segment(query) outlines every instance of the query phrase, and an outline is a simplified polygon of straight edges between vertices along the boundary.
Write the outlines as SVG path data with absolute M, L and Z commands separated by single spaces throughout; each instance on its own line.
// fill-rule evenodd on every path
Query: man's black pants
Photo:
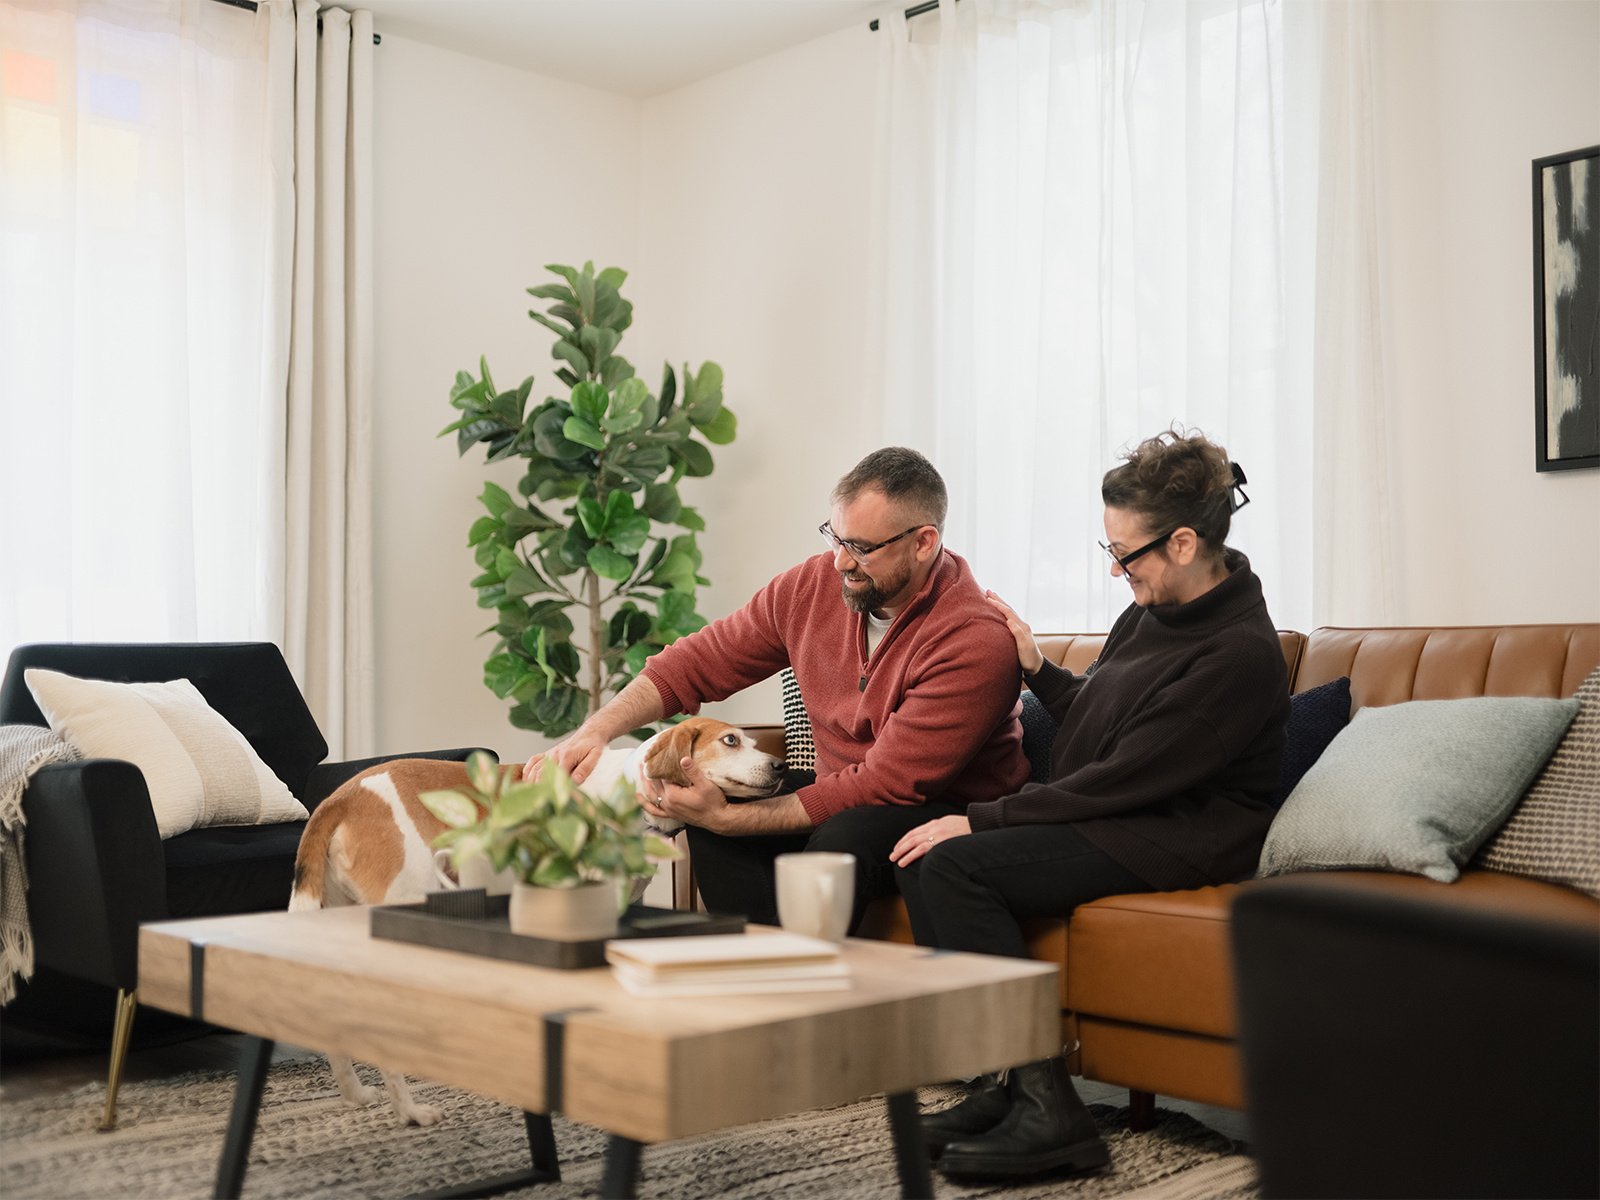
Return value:
M 855 890 L 850 932 L 854 934 L 871 898 L 893 894 L 895 869 L 887 855 L 905 832 L 938 817 L 964 811 L 964 805 L 929 802 L 921 806 L 877 805 L 849 809 L 830 818 L 807 833 L 763 836 L 725 836 L 690 826 L 687 833 L 695 878 L 708 911 L 741 914 L 753 923 L 778 924 L 774 861 L 779 854 L 804 851 L 847 852 L 856 858 Z

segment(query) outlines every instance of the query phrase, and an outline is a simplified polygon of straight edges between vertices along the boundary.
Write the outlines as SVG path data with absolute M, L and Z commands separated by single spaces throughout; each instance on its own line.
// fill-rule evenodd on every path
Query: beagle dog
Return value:
M 447 827 L 420 802 L 420 793 L 464 787 L 467 782 L 465 763 L 430 759 L 397 759 L 371 767 L 346 782 L 314 809 L 299 844 L 289 910 L 416 902 L 440 886 L 431 842 Z M 591 795 L 607 796 L 620 778 L 630 778 L 641 793 L 651 780 L 688 784 L 681 760 L 691 758 L 703 775 L 731 797 L 749 798 L 771 795 L 782 785 L 784 762 L 757 749 L 753 739 L 733 725 L 703 717 L 691 717 L 634 747 L 610 747 L 580 786 Z M 426 1126 L 437 1122 L 443 1114 L 435 1107 L 414 1103 L 402 1074 L 383 1070 L 384 1087 L 401 1121 Z M 349 1056 L 328 1055 L 341 1096 L 352 1105 L 367 1105 L 381 1098 L 377 1089 L 361 1084 Z M 683 825 L 658 821 L 646 814 L 646 823 L 662 837 L 671 838 Z M 500 767 L 508 784 L 521 777 L 519 763 Z M 650 880 L 636 879 L 631 902 L 638 902 Z

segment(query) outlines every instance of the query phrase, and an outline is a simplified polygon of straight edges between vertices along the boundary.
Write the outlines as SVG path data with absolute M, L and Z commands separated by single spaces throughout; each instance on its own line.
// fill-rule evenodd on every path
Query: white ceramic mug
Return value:
M 779 855 L 776 860 L 776 888 L 780 923 L 787 931 L 832 941 L 842 941 L 848 930 L 854 897 L 855 857 L 849 853 L 802 852 Z
M 510 868 L 497 872 L 493 871 L 488 858 L 482 855 L 475 855 L 460 866 L 457 875 L 451 875 L 451 850 L 440 849 L 435 851 L 433 858 L 434 870 L 441 887 L 448 890 L 483 888 L 488 895 L 510 894 L 515 878 Z

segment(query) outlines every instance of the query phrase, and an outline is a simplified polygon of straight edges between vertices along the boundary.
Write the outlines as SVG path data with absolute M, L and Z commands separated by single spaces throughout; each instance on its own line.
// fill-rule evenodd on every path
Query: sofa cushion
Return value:
M 1479 852 L 1474 865 L 1572 886 L 1600 899 L 1600 667 L 1595 668 L 1576 691 L 1581 708 L 1551 758 L 1508 821 Z
M 173 919 L 286 909 L 292 888 L 295 858 L 305 824 L 304 820 L 263 827 L 229 826 L 196 829 L 173 837 L 164 843 L 169 914 Z
M 86 757 L 131 761 L 144 775 L 161 838 L 165 839 L 199 826 L 262 824 L 306 819 L 307 811 L 259 757 L 244 736 L 217 713 L 188 679 L 127 684 L 80 678 L 40 668 L 28 668 L 23 675 L 27 686 L 52 729 Z
M 1577 713 L 1578 701 L 1517 697 L 1481 697 L 1451 701 L 1418 701 L 1362 710 L 1303 778 L 1272 824 L 1260 859 L 1259 876 L 1309 870 L 1374 868 L 1416 873 L 1449 883 L 1482 843 L 1502 824 Z
M 1280 806 L 1333 740 L 1348 725 L 1351 699 L 1349 676 L 1342 677 L 1291 697 L 1291 706 L 1280 773 L 1280 785 L 1273 802 Z

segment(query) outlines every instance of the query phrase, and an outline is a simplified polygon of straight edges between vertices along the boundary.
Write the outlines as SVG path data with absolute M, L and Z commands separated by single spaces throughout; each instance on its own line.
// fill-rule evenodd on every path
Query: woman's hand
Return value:
M 1024 671 L 1031 674 L 1040 669 L 1044 660 L 1030 626 L 1019 617 L 1012 608 L 993 591 L 985 591 L 985 599 L 1001 614 L 1016 642 L 1019 661 Z
M 891 862 L 900 867 L 904 867 L 924 856 L 938 843 L 971 833 L 970 823 L 964 815 L 947 815 L 921 825 L 904 835 L 891 850 L 889 857 Z

